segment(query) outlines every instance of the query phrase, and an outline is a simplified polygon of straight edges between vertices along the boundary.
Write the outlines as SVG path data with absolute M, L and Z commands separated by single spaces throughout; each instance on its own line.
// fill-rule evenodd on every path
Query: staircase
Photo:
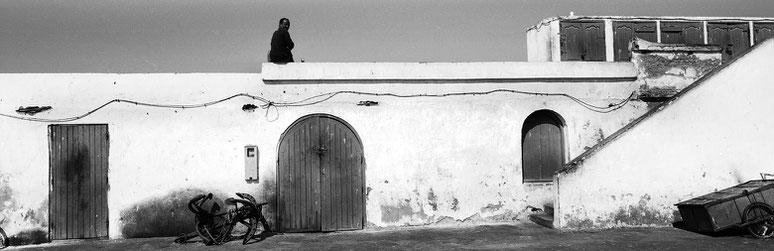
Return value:
M 529 215 L 529 219 L 539 225 L 550 228 L 553 228 L 553 221 L 554 209 L 553 204 L 544 204 L 544 209 L 540 212 L 532 214 Z

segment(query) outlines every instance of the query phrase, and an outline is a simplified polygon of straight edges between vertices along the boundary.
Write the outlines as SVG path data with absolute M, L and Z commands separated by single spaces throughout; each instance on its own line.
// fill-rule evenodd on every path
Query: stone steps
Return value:
M 554 209 L 553 205 L 549 203 L 544 205 L 544 208 L 542 212 L 531 214 L 529 215 L 529 219 L 539 225 L 550 228 L 553 228 L 553 222 Z

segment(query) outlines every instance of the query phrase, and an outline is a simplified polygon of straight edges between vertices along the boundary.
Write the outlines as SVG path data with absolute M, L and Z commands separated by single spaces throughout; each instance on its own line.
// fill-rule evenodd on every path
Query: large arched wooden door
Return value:
M 562 130 L 562 122 L 553 112 L 546 110 L 539 110 L 528 116 L 524 123 L 522 130 L 522 155 L 523 177 L 523 182 L 545 182 L 552 181 L 554 172 L 560 169 L 564 162 L 564 138 Z
M 364 165 L 362 144 L 358 136 L 346 122 L 333 116 L 324 114 L 315 114 L 300 118 L 287 129 L 280 139 L 278 165 L 278 204 L 278 220 L 279 232 L 333 231 L 362 229 L 365 217 L 364 182 Z

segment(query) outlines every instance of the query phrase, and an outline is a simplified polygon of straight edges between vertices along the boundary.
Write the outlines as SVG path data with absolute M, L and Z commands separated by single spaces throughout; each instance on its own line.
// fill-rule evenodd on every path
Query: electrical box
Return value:
M 258 167 L 259 159 L 259 154 L 257 146 L 252 145 L 248 145 L 244 147 L 245 159 L 245 181 L 258 181 L 258 175 L 259 165 Z

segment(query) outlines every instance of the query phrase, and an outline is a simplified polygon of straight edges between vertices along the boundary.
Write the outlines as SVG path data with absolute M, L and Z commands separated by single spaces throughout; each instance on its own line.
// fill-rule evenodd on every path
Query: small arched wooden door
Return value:
M 346 122 L 333 116 L 325 114 L 313 114 L 301 118 L 292 124 L 280 138 L 277 183 L 278 226 L 280 232 L 300 232 L 350 230 L 362 229 L 365 217 L 364 182 L 364 164 L 362 143 L 357 135 Z
M 564 138 L 562 130 L 563 127 L 560 118 L 553 112 L 546 110 L 541 110 L 533 113 L 527 117 L 522 128 L 522 150 L 523 182 L 545 182 L 552 181 L 554 172 L 560 169 L 564 162 Z

